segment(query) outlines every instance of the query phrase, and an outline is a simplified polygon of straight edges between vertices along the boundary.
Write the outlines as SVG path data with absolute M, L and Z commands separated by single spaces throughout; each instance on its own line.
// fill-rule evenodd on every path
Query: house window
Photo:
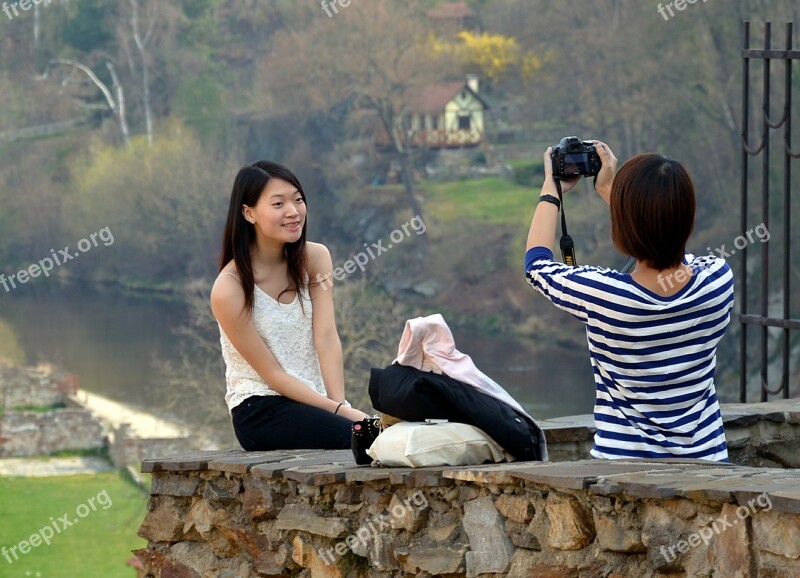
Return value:
M 458 126 L 459 130 L 464 130 L 468 131 L 471 130 L 471 119 L 469 115 L 459 115 L 458 120 Z
M 439 119 L 437 115 L 433 115 L 431 118 L 431 127 L 433 130 L 437 130 L 439 128 L 438 123 Z

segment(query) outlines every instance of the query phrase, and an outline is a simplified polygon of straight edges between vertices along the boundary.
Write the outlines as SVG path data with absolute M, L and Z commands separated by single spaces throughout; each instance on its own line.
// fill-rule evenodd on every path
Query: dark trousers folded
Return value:
M 352 421 L 319 408 L 300 403 L 280 395 L 254 396 L 248 398 L 232 410 L 232 421 L 235 434 L 242 448 L 247 451 L 267 451 L 285 449 L 349 449 L 351 445 L 351 437 Z

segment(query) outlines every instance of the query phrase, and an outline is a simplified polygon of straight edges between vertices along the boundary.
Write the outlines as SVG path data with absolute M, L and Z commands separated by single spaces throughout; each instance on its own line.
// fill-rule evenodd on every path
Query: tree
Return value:
M 478 34 L 468 31 L 463 31 L 458 34 L 459 42 L 454 43 L 437 40 L 433 40 L 433 48 L 435 53 L 442 53 L 451 54 L 466 66 L 476 67 L 481 74 L 496 83 L 510 75 L 516 75 L 525 82 L 529 81 L 533 75 L 542 65 L 541 59 L 535 54 L 531 52 L 525 52 L 514 37 L 489 33 Z
M 391 149 L 401 166 L 402 180 L 408 205 L 414 215 L 422 215 L 422 209 L 416 197 L 410 144 L 413 137 L 408 120 L 413 100 L 424 87 L 442 79 L 435 61 L 430 56 L 426 41 L 426 24 L 416 7 L 416 2 L 395 2 L 388 0 L 352 3 L 330 19 L 323 11 L 311 17 L 310 22 L 281 31 L 275 36 L 272 48 L 261 64 L 257 82 L 258 92 L 269 96 L 261 107 L 264 112 L 330 111 L 345 105 L 350 113 L 370 112 L 376 117 L 388 136 Z
M 60 82 L 62 86 L 68 85 L 72 80 L 71 73 L 75 70 L 82 72 L 101 92 L 109 108 L 118 120 L 122 137 L 125 144 L 129 146 L 129 136 L 124 95 L 124 91 L 120 83 L 113 64 L 109 61 L 105 63 L 112 80 L 112 85 L 111 89 L 101 80 L 89 66 L 72 59 L 53 59 L 48 67 L 38 79 L 45 80 L 49 78 L 51 66 L 66 66 L 71 70 Z M 85 102 L 83 106 L 89 106 Z

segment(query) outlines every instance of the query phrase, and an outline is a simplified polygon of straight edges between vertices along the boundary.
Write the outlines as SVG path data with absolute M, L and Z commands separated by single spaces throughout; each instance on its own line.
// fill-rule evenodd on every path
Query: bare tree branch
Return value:
M 116 99 L 108 87 L 94 72 L 90 67 L 72 59 L 52 59 L 48 67 L 38 79 L 48 79 L 50 66 L 57 65 L 61 65 L 70 67 L 70 74 L 75 70 L 83 72 L 100 90 L 104 96 L 108 106 L 117 118 L 119 123 L 122 136 L 126 146 L 129 145 L 129 133 L 125 115 L 124 94 L 123 90 L 119 82 L 113 66 L 109 61 L 105 63 L 110 72 L 112 77 L 114 91 L 116 94 Z M 70 78 L 68 75 L 62 82 L 62 86 L 67 84 Z

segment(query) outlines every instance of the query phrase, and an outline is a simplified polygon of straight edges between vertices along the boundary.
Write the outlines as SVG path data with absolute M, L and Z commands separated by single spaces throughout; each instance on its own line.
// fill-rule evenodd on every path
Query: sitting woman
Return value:
M 529 232 L 526 257 L 526 272 L 529 283 L 552 303 L 585 323 L 597 394 L 594 413 L 597 430 L 591 455 L 599 459 L 685 457 L 727 462 L 727 447 L 714 382 L 717 345 L 727 329 L 733 302 L 732 272 L 724 260 L 711 256 L 696 257 L 684 251 L 695 222 L 695 190 L 687 171 L 677 162 L 656 154 L 642 154 L 627 161 L 615 177 L 616 159 L 607 145 L 594 140 L 602 166 L 594 187 L 610 207 L 612 241 L 617 249 L 636 258 L 636 269 L 630 274 L 591 266 L 570 267 L 553 260 L 553 245 L 559 209 L 556 188 L 551 169 L 550 148 L 545 155 L 546 178 Z M 575 186 L 576 179 L 562 182 L 565 192 Z
M 332 261 L 328 249 L 321 244 L 306 242 L 306 198 L 298 179 L 286 168 L 276 163 L 261 161 L 240 170 L 234 182 L 223 239 L 219 274 L 211 293 L 211 308 L 220 328 L 220 338 L 226 369 L 227 392 L 225 397 L 238 441 L 245 450 L 305 449 L 345 449 L 350 447 L 352 422 L 368 417 L 345 401 L 342 348 L 335 325 L 332 293 L 329 281 L 332 271 Z M 323 280 L 309 284 L 309 279 Z

